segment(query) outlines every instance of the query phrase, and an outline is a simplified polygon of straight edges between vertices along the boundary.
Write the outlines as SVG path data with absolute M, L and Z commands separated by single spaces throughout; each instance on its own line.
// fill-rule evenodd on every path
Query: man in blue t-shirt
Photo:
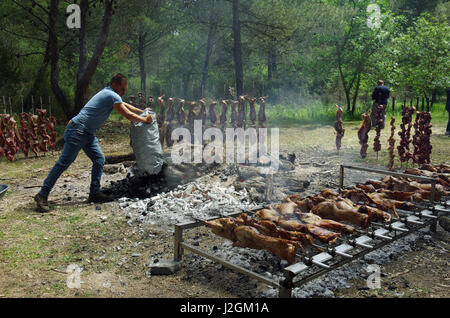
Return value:
M 117 74 L 111 80 L 110 85 L 102 90 L 92 97 L 77 115 L 69 121 L 64 134 L 65 143 L 60 157 L 46 178 L 40 191 L 34 198 L 39 212 L 46 212 L 50 211 L 48 203 L 48 196 L 53 187 L 60 176 L 73 162 L 81 149 L 83 150 L 93 163 L 92 169 L 90 190 L 88 202 L 92 202 L 101 203 L 114 200 L 100 191 L 100 182 L 105 161 L 105 157 L 102 152 L 97 139 L 94 134 L 96 130 L 102 126 L 104 122 L 108 119 L 114 109 L 123 116 L 132 122 L 139 122 L 152 123 L 154 118 L 150 115 L 145 117 L 140 116 L 144 111 L 122 101 L 122 97 L 125 93 L 128 87 L 128 80 L 123 74 Z

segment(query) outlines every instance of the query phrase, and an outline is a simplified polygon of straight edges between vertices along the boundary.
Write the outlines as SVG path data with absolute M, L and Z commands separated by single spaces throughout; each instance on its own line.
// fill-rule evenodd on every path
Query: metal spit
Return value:
M 175 225 L 174 240 L 174 261 L 182 261 L 184 249 L 221 264 L 233 270 L 258 280 L 268 285 L 278 288 L 280 298 L 292 298 L 292 289 L 300 286 L 346 264 L 358 259 L 371 252 L 428 226 L 432 232 L 436 230 L 438 212 L 450 214 L 450 201 L 445 198 L 439 205 L 435 205 L 435 187 L 438 181 L 432 178 L 369 168 L 341 165 L 340 170 L 340 189 L 344 189 L 344 169 L 364 171 L 387 175 L 409 178 L 427 182 L 432 184 L 431 197 L 426 206 L 417 206 L 417 211 L 406 211 L 398 209 L 399 218 L 394 220 L 390 223 L 384 223 L 372 222 L 368 229 L 358 230 L 354 234 L 339 238 L 335 244 L 324 246 L 318 243 L 312 246 L 322 252 L 314 252 L 310 249 L 302 254 L 298 254 L 299 262 L 284 268 L 283 273 L 284 277 L 279 281 L 269 278 L 215 256 L 183 241 L 183 231 L 204 226 L 204 222 L 224 217 L 234 217 L 244 213 L 239 212 L 203 220 Z M 308 269 L 317 269 L 314 273 L 295 281 L 298 276 Z M 251 216 L 262 208 L 260 208 L 245 212 Z

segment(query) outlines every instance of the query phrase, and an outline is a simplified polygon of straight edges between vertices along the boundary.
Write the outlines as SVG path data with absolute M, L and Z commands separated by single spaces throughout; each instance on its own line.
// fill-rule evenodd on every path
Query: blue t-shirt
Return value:
M 122 98 L 109 86 L 103 89 L 90 99 L 87 103 L 81 110 L 78 115 L 71 120 L 76 123 L 84 126 L 88 132 L 93 133 L 102 126 L 104 122 L 108 119 L 112 112 L 114 104 L 118 103 L 122 103 Z

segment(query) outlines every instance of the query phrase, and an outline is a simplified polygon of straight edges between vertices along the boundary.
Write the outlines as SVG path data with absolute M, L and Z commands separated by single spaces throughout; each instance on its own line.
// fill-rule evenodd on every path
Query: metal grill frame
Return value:
M 260 281 L 268 285 L 278 288 L 280 298 L 291 298 L 293 288 L 300 287 L 308 282 L 359 258 L 382 247 L 413 233 L 430 226 L 430 231 L 435 232 L 437 224 L 437 216 L 439 212 L 446 214 L 450 213 L 448 201 L 444 197 L 443 206 L 436 206 L 435 195 L 437 180 L 432 178 L 376 169 L 346 165 L 341 165 L 339 189 L 344 189 L 345 169 L 370 172 L 378 174 L 395 176 L 425 181 L 432 184 L 431 196 L 427 206 L 418 206 L 419 212 L 397 210 L 403 216 L 394 223 L 384 224 L 372 223 L 369 229 L 358 231 L 357 239 L 347 236 L 340 239 L 338 244 L 331 245 L 326 247 L 314 245 L 321 248 L 324 252 L 312 255 L 297 254 L 301 261 L 283 269 L 284 278 L 279 281 L 271 279 L 215 256 L 183 241 L 183 231 L 204 226 L 204 221 L 210 221 L 225 217 L 234 217 L 244 213 L 251 215 L 255 214 L 261 207 L 250 211 L 233 213 L 223 216 L 174 225 L 174 261 L 181 262 L 185 250 L 186 250 L 221 264 L 226 267 Z M 295 282 L 293 281 L 300 273 L 314 265 L 322 269 Z M 348 246 L 357 253 L 351 255 L 336 249 L 342 246 Z M 338 260 L 336 264 L 328 265 L 324 263 L 330 259 Z M 372 246 L 366 243 L 367 238 L 372 242 L 381 241 Z M 380 229 L 382 234 L 376 234 Z M 393 235 L 388 237 L 385 233 Z

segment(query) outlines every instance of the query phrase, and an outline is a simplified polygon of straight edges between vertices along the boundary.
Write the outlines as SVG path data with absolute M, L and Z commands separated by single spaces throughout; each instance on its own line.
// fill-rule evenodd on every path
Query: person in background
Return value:
M 384 105 L 384 118 L 386 118 L 386 111 L 390 94 L 390 90 L 387 86 L 383 85 L 385 84 L 383 80 L 379 80 L 378 82 L 378 86 L 374 89 L 374 91 L 372 95 L 372 100 L 374 100 L 374 102 L 371 113 L 372 127 L 376 126 L 375 112 L 376 114 L 376 105 Z M 382 129 L 384 129 L 384 122 L 381 128 Z
M 132 122 L 136 122 L 153 123 L 153 115 L 141 116 L 144 111 L 122 101 L 122 97 L 125 93 L 128 87 L 128 80 L 123 74 L 117 74 L 111 80 L 109 85 L 93 96 L 81 110 L 78 115 L 71 119 L 68 124 L 64 133 L 64 146 L 61 156 L 49 173 L 43 184 L 40 191 L 34 198 L 39 212 L 49 212 L 48 196 L 61 174 L 73 163 L 81 148 L 91 160 L 93 164 L 91 174 L 91 181 L 88 202 L 92 202 L 101 203 L 111 201 L 114 199 L 100 191 L 100 183 L 105 161 L 105 157 L 100 148 L 98 140 L 94 134 L 110 116 L 114 109 L 123 116 Z

